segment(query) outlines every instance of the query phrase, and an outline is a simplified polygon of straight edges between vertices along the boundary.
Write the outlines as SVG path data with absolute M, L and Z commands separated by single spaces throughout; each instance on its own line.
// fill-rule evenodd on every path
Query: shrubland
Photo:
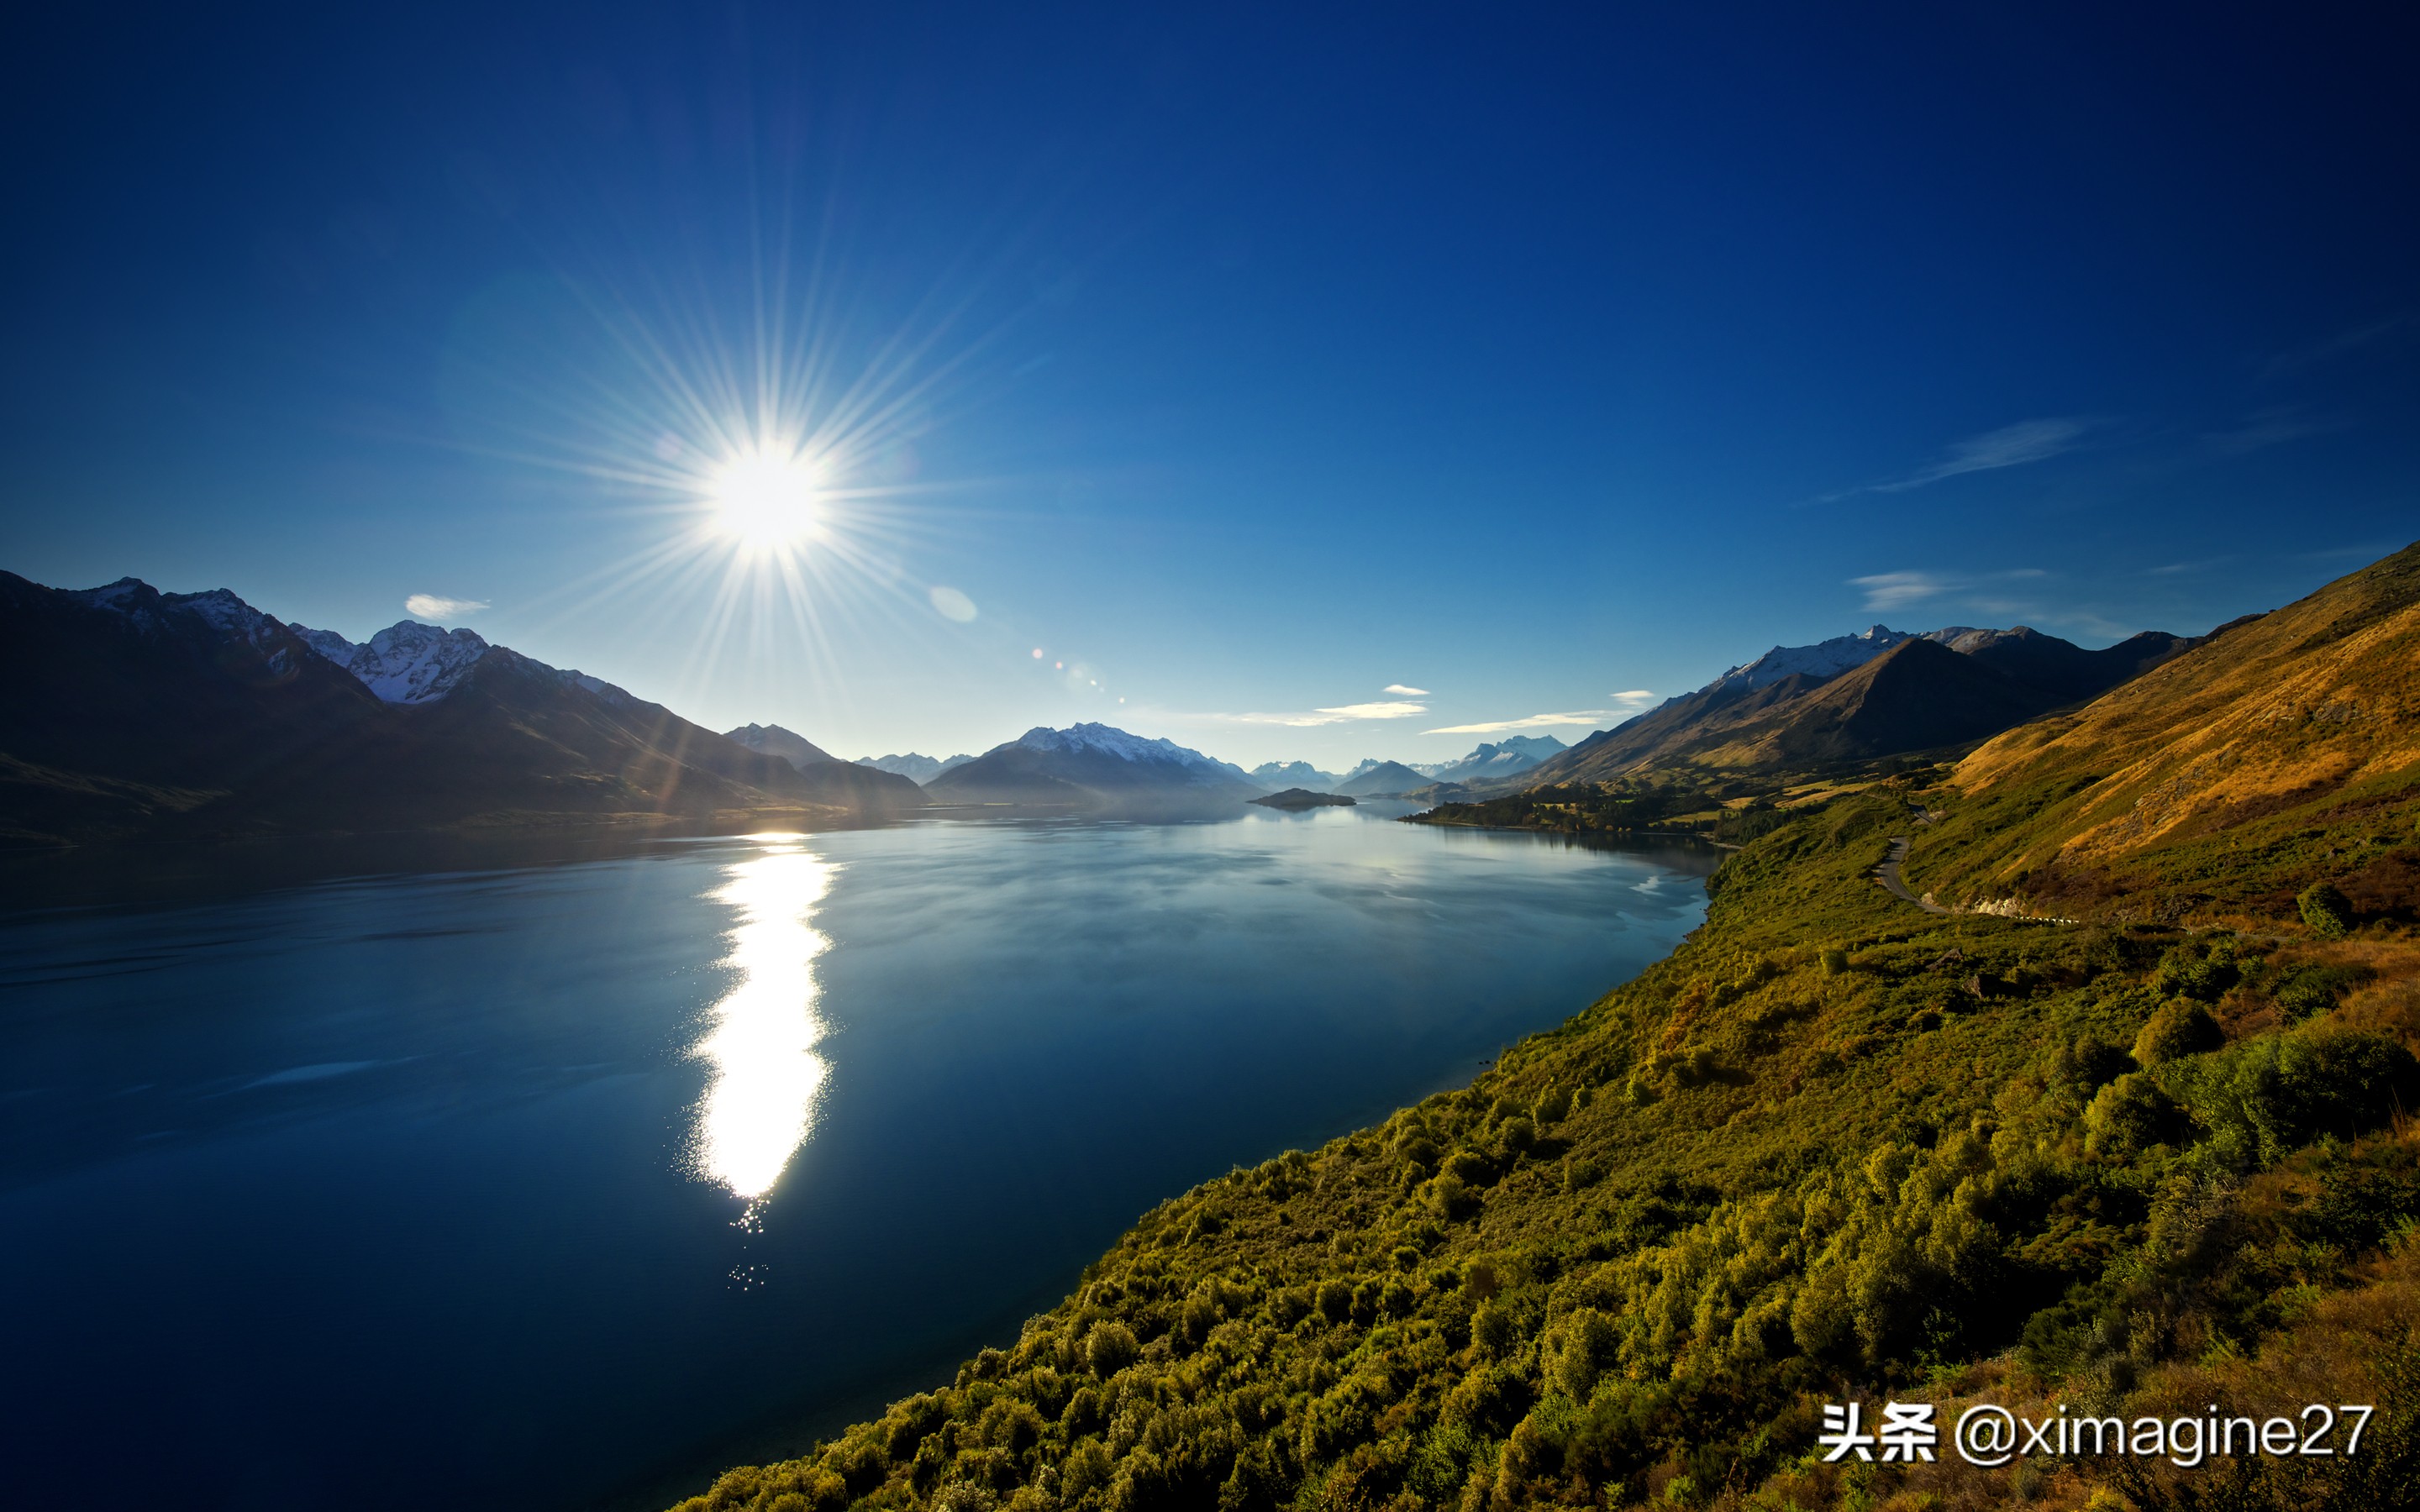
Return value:
M 1511 1508 L 1519 1506 L 2355 1508 L 2420 1504 L 2420 1138 L 2404 1118 L 2420 1101 L 2420 955 L 2403 877 L 2420 870 L 2408 713 L 2341 685 L 2392 664 L 2413 619 L 2409 579 L 2374 568 L 2358 592 L 2402 598 L 2377 614 L 2311 600 L 2159 669 L 2055 729 L 2014 732 L 1946 774 L 1925 770 L 1776 815 L 1711 878 L 1708 920 L 1683 948 L 1557 1028 L 1523 1041 L 1477 1080 L 1326 1145 L 1235 1169 L 1147 1212 L 1063 1303 L 937 1385 L 788 1463 L 730 1471 L 681 1512 L 867 1508 Z M 2010 1468 L 1824 1462 L 1814 1444 L 1824 1403 L 1884 1397 L 2120 1414 L 2372 1401 L 2381 1412 L 2355 1458 L 2242 1459 L 2186 1471 L 2161 1461 L 2035 1459 Z M 1924 914 L 1870 880 L 1895 835 L 1911 837 L 1914 885 L 2001 911 Z M 2242 718 L 2242 701 L 2284 688 L 2327 719 Z M 2102 706 L 2161 676 L 2167 691 L 2111 717 Z M 2248 748 L 2211 765 L 2210 732 L 2232 729 Z M 2291 679 L 2332 654 L 2337 681 Z

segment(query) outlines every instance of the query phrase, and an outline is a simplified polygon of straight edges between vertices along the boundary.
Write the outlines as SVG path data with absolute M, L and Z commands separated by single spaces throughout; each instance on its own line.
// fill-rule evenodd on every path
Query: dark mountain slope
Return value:
M 1955 745 L 1994 734 L 2062 702 L 2061 698 L 1931 640 L 1915 639 L 1772 711 L 1768 717 L 1736 726 L 1718 743 L 1705 742 L 1691 753 L 1711 764 L 1744 767 L 1827 764 Z
M 444 697 L 415 704 L 387 703 L 283 625 L 228 594 L 163 594 L 132 580 L 80 594 L 0 575 L 0 833 L 21 842 L 400 829 L 457 825 L 672 818 L 693 824 L 760 810 L 826 812 L 861 806 L 888 776 L 834 763 L 837 779 L 812 778 L 594 678 L 559 671 L 502 648 L 489 648 Z
M 1932 637 L 1913 638 L 1853 670 L 1824 679 L 1800 672 L 1757 687 L 1722 680 L 1586 740 L 1518 776 L 1524 788 L 1609 781 L 1654 769 L 1680 766 L 1748 771 L 1845 764 L 1962 745 L 1988 736 L 2055 708 L 2086 700 L 2200 642 L 2152 631 L 2095 652 L 2020 625 L 2012 630 L 1965 630 L 1946 641 Z
M 1544 786 L 1610 779 L 1660 758 L 1676 758 L 1710 732 L 1725 730 L 1755 719 L 1815 689 L 1826 680 L 1793 673 L 1778 681 L 1760 687 L 1714 687 L 1674 699 L 1611 730 L 1596 733 L 1516 777 L 1522 786 Z
M 2201 638 L 2180 637 L 2164 632 L 2146 631 L 2101 650 L 2089 650 L 2021 625 L 2009 630 L 1974 630 L 1947 641 L 1950 648 L 2009 676 L 2055 697 L 2059 702 L 2084 702 L 2198 644 Z

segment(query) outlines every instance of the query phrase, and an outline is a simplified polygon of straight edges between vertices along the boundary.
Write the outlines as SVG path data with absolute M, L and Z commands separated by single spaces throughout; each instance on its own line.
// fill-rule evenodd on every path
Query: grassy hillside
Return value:
M 2295 895 L 2322 881 L 2342 888 L 2363 915 L 2411 919 L 2420 854 L 2415 848 L 2412 777 L 2420 757 L 2420 546 L 2412 547 L 2267 616 L 2228 627 L 2211 642 L 2120 687 L 2085 709 L 2012 731 L 1978 749 L 1957 768 L 1952 781 L 1965 798 L 1911 875 L 1947 899 L 1992 903 L 2039 914 L 2245 923 L 2293 915 Z
M 792 1463 L 731 1471 L 683 1512 L 869 1507 L 1276 1508 L 1713 1505 L 1745 1507 L 2377 1507 L 2419 1504 L 2420 1141 L 2401 1117 L 2420 1097 L 2420 947 L 2396 911 L 2353 905 L 2350 883 L 2410 841 L 2416 799 L 2381 701 L 2409 610 L 2402 557 L 2162 669 L 2159 701 L 2123 689 L 2077 717 L 1995 741 L 1942 786 L 1908 777 L 1781 813 L 1712 878 L 1709 922 L 1687 946 L 1479 1078 L 1330 1145 L 1229 1173 L 1147 1213 L 1062 1304 L 923 1393 Z M 2293 1413 L 2308 1401 L 2380 1403 L 2360 1457 L 2132 1471 L 2107 1462 L 1829 1466 L 1815 1448 L 1823 1403 L 1885 1396 L 2052 1411 Z M 1919 887 L 2094 866 L 2105 890 L 2086 924 L 1924 913 L 1884 893 L 1869 873 L 1902 834 Z M 2245 782 L 2184 820 L 2110 829 L 2226 738 L 2243 741 Z M 2360 717 L 2241 722 L 2248 697 L 2291 711 L 2355 706 Z M 2333 785 L 2277 787 L 2293 760 Z M 2297 900 L 2339 874 L 2347 899 Z

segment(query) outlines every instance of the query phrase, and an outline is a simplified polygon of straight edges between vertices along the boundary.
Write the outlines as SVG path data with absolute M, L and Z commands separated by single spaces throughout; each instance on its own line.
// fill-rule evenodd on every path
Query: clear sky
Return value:
M 2189 631 L 2289 598 L 2420 535 L 2420 101 L 2409 10 L 2075 7 L 522 6 L 53 8 L 15 19 L 0 60 L 0 567 L 69 587 L 136 575 L 168 590 L 228 587 L 277 615 L 360 637 L 420 609 L 713 723 L 782 722 L 843 755 L 979 750 L 1032 726 L 1096 718 L 1240 761 L 1447 757 L 1513 720 L 1570 739 L 1765 650 L 1864 627 L 2028 624 L 2095 645 L 2147 626 Z M 762 453 L 776 524 L 716 507 Z

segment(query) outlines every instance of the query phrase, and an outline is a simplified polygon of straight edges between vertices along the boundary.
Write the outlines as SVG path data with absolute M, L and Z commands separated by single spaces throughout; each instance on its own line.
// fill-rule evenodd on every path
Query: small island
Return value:
M 1357 800 L 1351 796 L 1315 792 L 1296 787 L 1247 800 L 1253 804 L 1289 810 L 1300 810 L 1326 806 L 1357 806 Z

